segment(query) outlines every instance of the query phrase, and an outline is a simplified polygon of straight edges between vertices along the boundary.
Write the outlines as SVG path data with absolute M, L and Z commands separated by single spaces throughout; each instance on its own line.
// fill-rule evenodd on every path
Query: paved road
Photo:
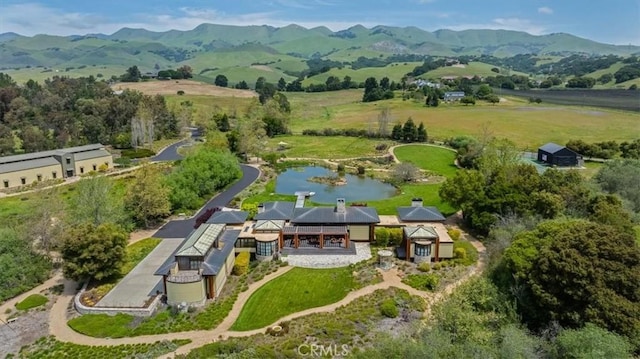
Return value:
M 155 156 L 150 159 L 153 161 L 173 161 L 177 160 L 182 159 L 182 156 L 177 153 L 178 148 L 190 143 L 191 139 L 185 139 L 185 140 L 175 143 L 167 147 L 161 152 Z
M 160 277 L 153 274 L 177 248 L 183 240 L 183 238 L 174 238 L 172 239 L 165 239 L 159 243 L 157 247 L 147 256 L 110 291 L 97 303 L 96 307 L 143 307 L 145 303 L 151 295 L 155 295 L 157 290 L 163 291 Z
M 163 238 L 184 238 L 194 229 L 195 219 L 204 211 L 208 208 L 217 207 L 224 207 L 239 193 L 257 179 L 260 173 L 258 169 L 247 165 L 241 165 L 242 174 L 242 178 L 230 187 L 208 201 L 200 211 L 190 219 L 170 221 L 156 232 L 152 237 Z

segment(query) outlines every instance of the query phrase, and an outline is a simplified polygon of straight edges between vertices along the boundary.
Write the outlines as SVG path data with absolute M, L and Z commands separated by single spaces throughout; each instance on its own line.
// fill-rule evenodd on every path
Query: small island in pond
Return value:
M 347 184 L 347 182 L 346 178 L 338 176 L 315 176 L 307 178 L 307 181 L 311 182 L 324 184 L 332 186 L 343 186 Z

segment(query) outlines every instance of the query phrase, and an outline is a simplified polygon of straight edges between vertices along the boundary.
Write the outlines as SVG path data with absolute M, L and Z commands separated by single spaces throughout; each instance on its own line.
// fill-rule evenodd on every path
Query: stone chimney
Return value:
M 411 203 L 411 207 L 421 207 L 423 206 L 423 202 L 422 198 L 412 198 Z
M 257 207 L 257 213 L 263 213 L 265 210 L 264 204 L 262 203 L 260 203 Z
M 345 199 L 343 198 L 337 198 L 336 208 L 336 212 L 339 213 L 346 213 L 346 206 Z

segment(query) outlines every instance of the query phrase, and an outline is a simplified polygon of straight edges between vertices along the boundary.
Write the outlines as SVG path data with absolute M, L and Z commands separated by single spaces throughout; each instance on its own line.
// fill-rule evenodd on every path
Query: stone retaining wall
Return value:
M 148 307 L 143 308 L 125 307 L 89 307 L 82 304 L 80 299 L 86 288 L 86 283 L 82 289 L 74 298 L 74 306 L 79 313 L 83 314 L 106 314 L 112 316 L 120 313 L 132 315 L 132 316 L 147 317 L 154 314 L 161 300 L 161 295 L 157 295 Z

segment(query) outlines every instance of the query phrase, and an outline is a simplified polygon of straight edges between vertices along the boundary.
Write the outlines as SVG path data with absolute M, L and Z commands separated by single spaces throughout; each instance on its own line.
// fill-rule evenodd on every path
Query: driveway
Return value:
M 157 231 L 153 236 L 159 238 L 186 238 L 194 228 L 195 219 L 208 208 L 217 207 L 224 207 L 239 193 L 257 179 L 260 173 L 257 168 L 246 165 L 241 165 L 242 175 L 241 179 L 225 190 L 209 200 L 199 212 L 191 218 L 184 220 L 178 220 L 170 221 Z
M 161 280 L 162 278 L 153 274 L 167 259 L 177 248 L 185 238 L 168 238 L 161 241 L 155 249 L 148 255 L 107 294 L 96 305 L 96 307 L 143 307 L 150 295 L 154 295 L 157 290 L 163 291 Z

